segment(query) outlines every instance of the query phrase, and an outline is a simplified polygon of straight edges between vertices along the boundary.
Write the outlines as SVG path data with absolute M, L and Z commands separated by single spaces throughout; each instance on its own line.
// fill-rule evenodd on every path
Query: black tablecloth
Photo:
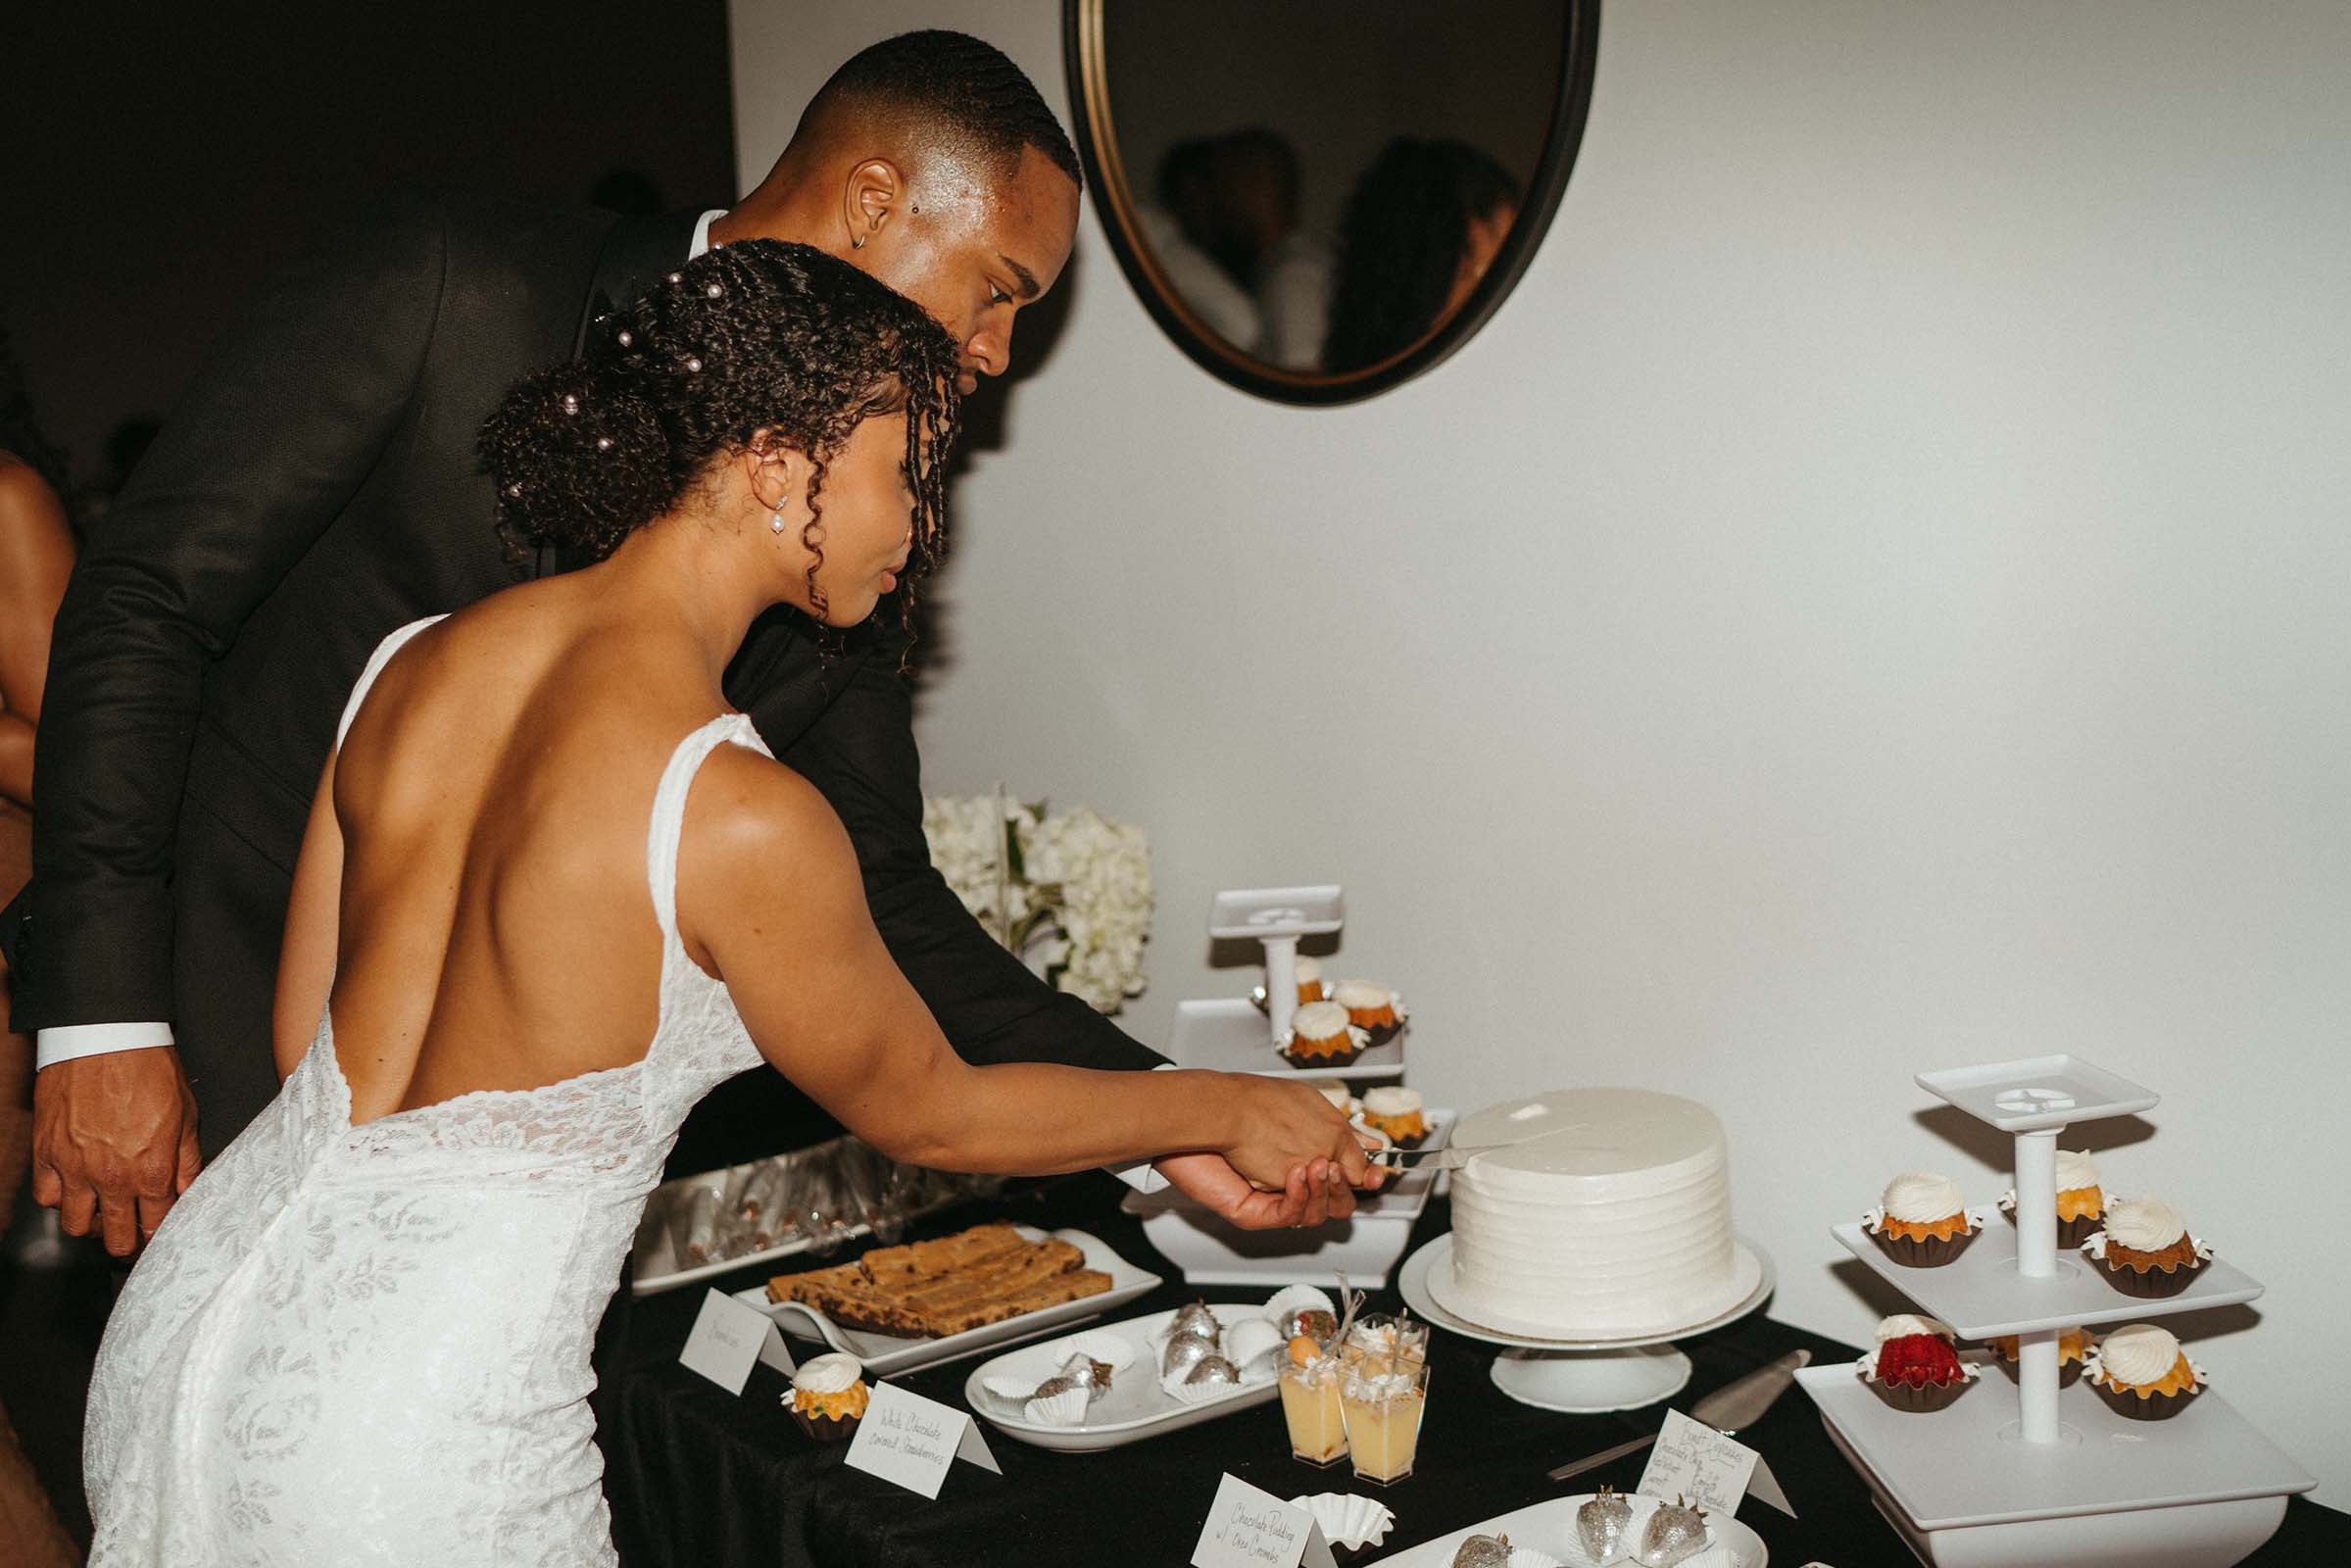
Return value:
M 1396 1531 L 1375 1550 L 1340 1554 L 1342 1564 L 1364 1561 L 1556 1495 L 1638 1481 L 1645 1450 L 1561 1484 L 1545 1480 L 1546 1469 L 1657 1428 L 1660 1408 L 1586 1417 L 1541 1411 L 1509 1399 L 1488 1380 L 1494 1348 L 1439 1331 L 1430 1348 L 1431 1386 L 1415 1476 L 1386 1490 L 1355 1483 L 1344 1466 L 1326 1472 L 1292 1460 L 1278 1401 L 1103 1453 L 1065 1455 L 1037 1449 L 985 1426 L 1003 1477 L 958 1462 L 934 1502 L 841 1464 L 846 1446 L 811 1443 L 782 1407 L 785 1379 L 759 1365 L 742 1396 L 732 1396 L 676 1362 L 704 1292 L 695 1286 L 635 1301 L 610 1325 L 599 1408 L 615 1537 L 625 1568 L 806 1565 L 839 1568 L 1013 1562 L 1044 1568 L 1186 1563 L 1224 1470 L 1280 1496 L 1353 1489 L 1376 1494 L 1396 1513 Z M 1765 1454 L 1798 1513 L 1794 1520 L 1750 1497 L 1739 1512 L 1785 1568 L 1818 1560 L 1847 1568 L 1907 1563 L 1908 1551 L 1874 1510 L 1863 1483 L 1835 1450 L 1808 1398 L 1794 1389 L 1739 1438 Z M 1046 1228 L 1084 1228 L 1170 1283 L 1116 1313 L 1133 1317 L 1192 1298 L 1263 1300 L 1267 1291 L 1189 1290 L 1116 1204 L 1125 1188 L 1092 1174 L 1010 1196 L 1009 1217 Z M 1858 1349 L 1757 1315 L 1681 1345 L 1696 1368 L 1678 1407 L 1795 1348 L 1810 1348 L 1817 1363 L 1853 1359 Z M 2297 1499 L 2255 1564 L 2351 1563 L 2351 1517 Z M 956 1406 L 975 1358 L 904 1376 L 905 1387 Z M 1439 1199 L 1421 1216 L 1413 1248 L 1446 1230 L 1450 1205 Z M 917 1235 L 956 1230 L 980 1217 L 968 1211 L 935 1219 Z M 757 1267 L 710 1283 L 729 1292 L 764 1279 Z M 1392 1291 L 1374 1296 L 1371 1309 L 1395 1311 L 1402 1304 Z

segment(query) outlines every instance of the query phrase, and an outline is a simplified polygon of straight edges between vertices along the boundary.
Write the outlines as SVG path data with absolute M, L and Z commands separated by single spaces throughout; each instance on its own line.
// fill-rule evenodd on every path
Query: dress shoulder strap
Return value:
M 366 697 L 381 671 L 414 635 L 447 617 L 445 613 L 420 618 L 402 626 L 389 634 L 379 643 L 358 678 L 339 722 L 336 734 L 336 747 L 338 752 Z
M 648 837 L 648 869 L 652 897 L 666 951 L 679 943 L 676 909 L 677 867 L 685 807 L 690 788 L 703 762 L 719 745 L 731 743 L 770 756 L 748 715 L 730 712 L 713 719 L 689 734 L 674 751 L 657 790 Z

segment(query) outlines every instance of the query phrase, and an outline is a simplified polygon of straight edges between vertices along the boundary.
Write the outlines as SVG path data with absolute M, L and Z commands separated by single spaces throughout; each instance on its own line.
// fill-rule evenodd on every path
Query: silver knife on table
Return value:
M 1795 1372 L 1810 1362 L 1811 1351 L 1798 1348 L 1698 1399 L 1689 1411 L 1693 1420 L 1729 1435 L 1757 1421 L 1792 1383 Z M 1549 1480 L 1563 1480 L 1642 1449 L 1657 1441 L 1655 1433 L 1610 1447 L 1547 1472 Z

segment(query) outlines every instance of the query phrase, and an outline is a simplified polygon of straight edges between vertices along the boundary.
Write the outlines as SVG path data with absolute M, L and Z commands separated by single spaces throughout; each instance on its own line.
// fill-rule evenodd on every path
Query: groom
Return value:
M 1055 282 L 1075 239 L 1081 172 L 1067 138 L 1033 85 L 999 50 L 962 34 L 932 30 L 885 40 L 853 57 L 816 94 L 773 171 L 734 211 L 658 220 L 419 206 L 275 285 L 216 355 L 86 548 L 57 620 L 36 780 L 34 881 L 0 921 L 16 976 L 16 1025 L 38 1031 L 33 1192 L 76 1235 L 97 1224 L 118 1255 L 153 1231 L 177 1195 L 274 1094 L 269 1003 L 291 869 L 340 707 L 376 640 L 409 619 L 465 606 L 512 583 L 472 447 L 476 428 L 512 380 L 575 354 L 589 320 L 710 246 L 758 236 L 806 242 L 852 262 L 924 306 L 962 345 L 965 392 L 1008 368 L 1015 314 Z M 921 830 L 918 765 L 898 640 L 869 624 L 828 662 L 801 618 L 778 611 L 757 625 L 727 674 L 726 691 L 781 758 L 821 788 L 856 841 L 872 913 L 895 957 L 963 1056 L 1143 1070 L 1160 1060 L 1074 998 L 1052 992 L 985 935 L 931 867 Z M 1245 1226 L 1313 1223 L 1351 1211 L 1351 1195 L 1318 1167 L 1295 1173 L 1286 1193 L 1257 1193 L 1213 1152 L 1161 1160 L 1165 1178 Z M 685 1131 L 707 1166 L 767 1153 L 800 1102 L 774 1074 L 754 1073 L 713 1094 Z M 570 564 L 541 556 L 526 575 Z

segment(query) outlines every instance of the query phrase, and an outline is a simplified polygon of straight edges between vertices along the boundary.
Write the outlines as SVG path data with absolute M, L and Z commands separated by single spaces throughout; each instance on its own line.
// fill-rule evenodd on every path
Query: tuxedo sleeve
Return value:
M 1150 1069 L 1165 1059 L 1131 1038 L 1079 998 L 1053 989 L 987 935 L 932 865 L 921 824 L 922 800 L 909 689 L 898 669 L 896 639 L 882 638 L 841 676 L 842 689 L 815 720 L 781 750 L 782 759 L 819 788 L 845 823 L 858 856 L 870 911 L 894 957 L 960 1055 L 973 1062 L 1041 1061 L 1102 1069 Z
M 16 938 L 15 1024 L 22 1029 L 172 1018 L 172 840 L 207 669 L 376 467 L 416 385 L 439 310 L 447 236 L 439 209 L 421 205 L 397 211 L 269 284 L 206 365 L 115 505 L 91 528 L 55 623 L 35 779 L 33 872 Z

